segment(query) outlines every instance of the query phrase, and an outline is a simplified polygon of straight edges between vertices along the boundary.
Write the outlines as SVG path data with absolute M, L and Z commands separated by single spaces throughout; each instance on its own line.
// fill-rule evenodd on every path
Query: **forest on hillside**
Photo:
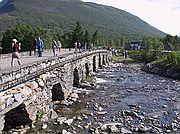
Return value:
M 151 26 L 136 16 L 122 10 L 111 7 L 100 5 L 93 3 L 88 3 L 78 0 L 22 0 L 7 0 L 6 3 L 1 3 L 0 8 L 0 38 L 2 38 L 3 34 L 6 30 L 10 28 L 14 28 L 18 23 L 23 24 L 29 25 L 33 28 L 39 28 L 37 27 L 43 28 L 47 30 L 52 33 L 54 32 L 60 34 L 68 33 L 67 32 L 72 29 L 73 25 L 78 21 L 81 23 L 82 27 L 86 30 L 92 35 L 97 29 L 101 35 L 106 38 L 119 38 L 123 36 L 131 40 L 136 39 L 141 39 L 145 36 L 153 36 L 164 37 L 165 33 L 162 32 Z

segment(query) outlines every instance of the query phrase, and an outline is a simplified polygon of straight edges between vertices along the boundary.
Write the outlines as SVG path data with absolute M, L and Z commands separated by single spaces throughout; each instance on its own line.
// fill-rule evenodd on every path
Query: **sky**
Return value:
M 180 0 L 83 0 L 81 1 L 88 2 L 92 2 L 96 3 L 110 6 L 118 8 L 126 11 L 132 14 L 137 16 L 152 26 L 168 34 L 175 35 L 179 35 L 180 33 Z

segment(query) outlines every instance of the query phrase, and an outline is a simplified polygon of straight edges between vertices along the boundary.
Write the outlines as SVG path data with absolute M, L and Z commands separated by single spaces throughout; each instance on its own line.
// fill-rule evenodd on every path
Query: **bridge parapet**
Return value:
M 66 63 L 76 61 L 76 60 L 84 57 L 90 55 L 97 53 L 107 53 L 107 51 L 105 50 L 97 50 L 93 51 L 88 51 L 79 53 L 75 53 L 66 57 L 64 57 L 64 58 L 60 56 L 58 57 L 53 57 L 43 60 L 36 62 L 34 62 L 20 66 L 6 70 L 0 70 L 0 91 L 3 91 L 7 89 L 29 80 L 34 78 L 34 77 L 49 71 L 58 66 L 61 66 Z

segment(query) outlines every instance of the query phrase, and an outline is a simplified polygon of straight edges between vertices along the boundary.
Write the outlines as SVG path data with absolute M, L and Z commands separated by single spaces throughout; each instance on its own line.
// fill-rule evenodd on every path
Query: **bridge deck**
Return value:
M 27 56 L 20 56 L 22 63 L 22 65 L 32 63 L 30 62 L 34 62 L 50 58 L 51 57 L 53 57 L 53 53 L 50 51 L 46 51 L 48 52 L 44 52 L 42 57 L 38 57 L 38 55 L 34 55 L 30 56 L 26 55 Z M 12 68 L 11 65 L 11 57 L 9 54 L 9 57 L 3 58 L 1 55 L 0 62 L 0 69 L 1 71 L 6 69 L 7 70 L 11 69 Z M 72 51 L 69 51 L 69 49 L 62 49 L 60 53 L 57 54 L 57 56 L 61 56 L 63 57 L 68 54 L 68 55 L 74 53 L 73 49 Z M 17 62 L 17 61 L 16 59 L 14 63 L 15 67 L 19 66 Z

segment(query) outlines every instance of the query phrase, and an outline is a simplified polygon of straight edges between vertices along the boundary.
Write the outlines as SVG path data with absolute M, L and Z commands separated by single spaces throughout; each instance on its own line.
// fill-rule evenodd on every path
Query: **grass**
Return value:
M 115 56 L 115 54 L 112 58 L 112 61 L 121 61 L 125 60 L 132 61 L 132 59 L 130 58 L 124 58 L 124 56 Z
M 90 75 L 86 76 L 88 77 L 84 76 L 83 77 L 81 80 L 81 82 L 86 82 L 84 81 L 91 82 L 93 80 L 93 76 L 88 76 Z

